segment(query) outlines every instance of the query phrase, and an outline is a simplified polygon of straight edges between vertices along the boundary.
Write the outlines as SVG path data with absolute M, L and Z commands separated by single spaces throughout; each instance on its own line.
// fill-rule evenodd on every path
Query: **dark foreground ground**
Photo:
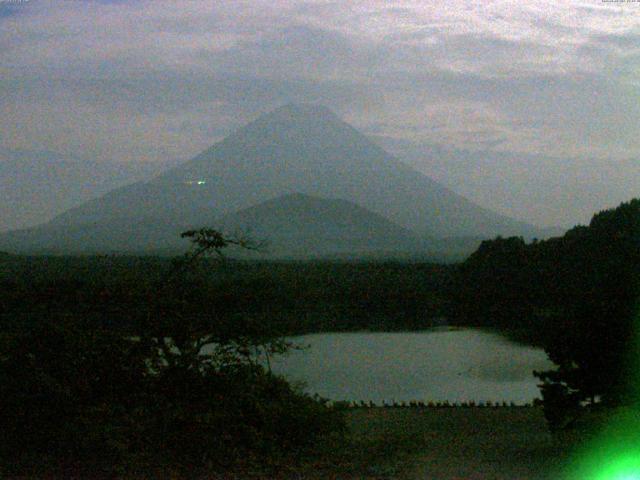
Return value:
M 231 476 L 227 478 L 335 479 L 468 480 L 551 480 L 556 478 L 554 472 L 563 464 L 567 448 L 560 442 L 554 441 L 547 431 L 541 408 L 458 408 L 444 409 L 372 408 L 351 410 L 347 413 L 351 435 L 347 442 L 328 446 L 324 458 L 282 471 L 278 473 Z

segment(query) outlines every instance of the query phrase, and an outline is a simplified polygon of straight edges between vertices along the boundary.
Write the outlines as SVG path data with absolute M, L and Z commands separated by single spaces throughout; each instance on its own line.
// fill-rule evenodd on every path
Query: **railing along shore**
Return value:
M 345 408 L 401 408 L 427 409 L 475 408 L 530 408 L 538 406 L 540 402 L 539 400 L 523 403 L 516 403 L 512 401 L 464 401 L 460 402 L 438 401 L 383 401 L 382 402 L 366 401 L 335 401 L 331 402 L 333 405 Z

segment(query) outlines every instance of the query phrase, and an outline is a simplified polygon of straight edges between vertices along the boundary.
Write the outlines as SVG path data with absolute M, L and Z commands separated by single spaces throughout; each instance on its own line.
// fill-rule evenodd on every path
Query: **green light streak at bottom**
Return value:
M 635 455 L 622 457 L 614 460 L 601 471 L 595 478 L 598 480 L 640 480 L 640 462 L 636 453 Z
M 607 421 L 607 425 L 594 441 L 590 442 L 573 460 L 568 466 L 562 478 L 568 480 L 640 480 L 640 410 L 625 408 L 618 411 L 615 416 Z
M 624 407 L 616 409 L 615 413 L 609 413 L 602 429 L 598 435 L 581 449 L 564 470 L 564 475 L 557 475 L 563 480 L 640 480 L 640 404 L 633 407 Z M 635 318 L 634 330 L 636 337 L 632 343 L 628 366 L 635 367 L 627 369 L 631 379 L 631 385 L 636 403 L 640 397 L 640 313 Z

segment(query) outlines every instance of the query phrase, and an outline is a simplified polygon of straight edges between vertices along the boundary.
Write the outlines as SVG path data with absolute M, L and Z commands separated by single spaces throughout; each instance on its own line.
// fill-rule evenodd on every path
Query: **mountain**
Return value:
M 560 236 L 575 224 L 588 224 L 593 212 L 615 205 L 639 195 L 640 175 L 640 158 L 617 159 L 613 158 L 561 157 L 486 149 L 476 150 L 457 149 L 426 142 L 415 142 L 376 135 L 373 140 L 398 158 L 442 184 L 451 187 L 464 196 L 508 216 L 526 215 L 527 220 L 535 224 L 556 226 L 548 229 L 548 236 Z
M 427 244 L 411 232 L 394 224 L 385 218 L 348 201 L 337 199 L 324 199 L 301 194 L 287 194 L 211 221 L 211 225 L 231 235 L 248 235 L 256 241 L 266 241 L 267 245 L 259 253 L 243 255 L 245 252 L 233 251 L 233 255 L 242 255 L 256 258 L 309 257 L 322 257 L 342 255 L 375 255 L 414 254 L 425 250 Z M 78 253 L 146 252 L 163 253 L 174 253 L 188 247 L 188 241 L 180 239 L 179 234 L 193 226 L 186 223 L 167 223 L 161 219 L 148 217 L 138 219 L 124 218 L 74 226 L 69 225 L 43 226 L 11 232 L 3 235 L 2 245 L 14 252 L 61 253 L 71 251 Z
M 27 227 L 40 224 L 47 221 L 69 209 L 108 192 L 119 186 L 144 179 L 150 179 L 168 166 L 164 164 L 145 162 L 101 162 L 73 157 L 54 152 L 14 150 L 0 147 L 0 231 Z
M 180 238 L 180 233 L 190 228 L 190 224 L 169 223 L 161 219 L 149 217 L 110 219 L 104 221 L 74 225 L 47 224 L 35 227 L 7 232 L 0 234 L 0 251 L 24 254 L 127 254 L 175 254 L 185 251 L 190 243 Z
M 498 234 L 536 236 L 538 231 L 535 227 L 481 208 L 396 159 L 324 107 L 309 105 L 287 105 L 260 117 L 192 159 L 148 181 L 122 187 L 67 211 L 40 228 L 40 232 L 66 228 L 75 229 L 98 225 L 126 225 L 130 227 L 141 219 L 153 219 L 166 225 L 198 226 L 211 224 L 216 219 L 280 196 L 298 192 L 317 197 L 347 200 L 381 216 L 421 237 L 492 237 Z M 118 232 L 112 230 L 110 235 L 119 236 Z M 4 245 L 0 236 L 0 249 Z
M 361 255 L 412 253 L 423 251 L 427 248 L 427 244 L 410 231 L 392 223 L 384 217 L 348 201 L 339 199 L 325 199 L 297 193 L 284 195 L 226 216 L 215 223 L 224 232 L 248 232 L 251 237 L 258 240 L 266 239 L 268 243 L 265 252 L 278 257 L 305 257 L 316 256 L 321 257 L 352 254 Z

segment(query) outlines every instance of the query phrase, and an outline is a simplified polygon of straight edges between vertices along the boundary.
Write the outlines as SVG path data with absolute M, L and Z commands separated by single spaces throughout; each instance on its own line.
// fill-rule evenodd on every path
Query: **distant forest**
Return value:
M 257 262 L 227 259 L 206 259 L 188 274 L 188 283 L 184 285 L 185 292 L 175 290 L 163 292 L 164 301 L 171 302 L 170 296 L 188 295 L 182 315 L 201 315 L 202 310 L 220 317 L 242 316 L 256 323 L 266 324 L 284 335 L 329 331 L 362 330 L 398 330 L 423 329 L 442 322 L 447 310 L 446 297 L 454 266 L 420 263 L 329 261 L 307 262 Z M 172 269 L 173 260 L 159 257 L 94 256 L 84 257 L 31 257 L 9 256 L 0 261 L 0 313 L 3 323 L 33 319 L 53 312 L 90 318 L 99 323 L 125 328 L 134 324 L 155 290 Z
M 525 343 L 543 346 L 563 335 L 560 326 L 606 326 L 609 331 L 633 313 L 638 292 L 640 226 L 639 200 L 633 200 L 616 208 L 595 214 L 589 226 L 577 226 L 561 237 L 527 243 L 520 237 L 501 238 L 484 241 L 475 252 L 459 264 L 440 264 L 417 261 L 369 260 L 260 261 L 225 258 L 205 259 L 188 273 L 188 302 L 183 302 L 185 315 L 206 311 L 219 316 L 243 316 L 286 335 L 333 331 L 362 330 L 417 330 L 445 324 L 495 329 Z M 172 269 L 176 259 L 147 256 L 24 256 L 0 254 L 0 321 L 4 324 L 31 319 L 54 312 L 91 318 L 100 323 L 124 328 L 136 322 L 137 312 L 143 311 L 150 294 Z M 185 292 L 169 291 L 162 296 L 181 295 Z

